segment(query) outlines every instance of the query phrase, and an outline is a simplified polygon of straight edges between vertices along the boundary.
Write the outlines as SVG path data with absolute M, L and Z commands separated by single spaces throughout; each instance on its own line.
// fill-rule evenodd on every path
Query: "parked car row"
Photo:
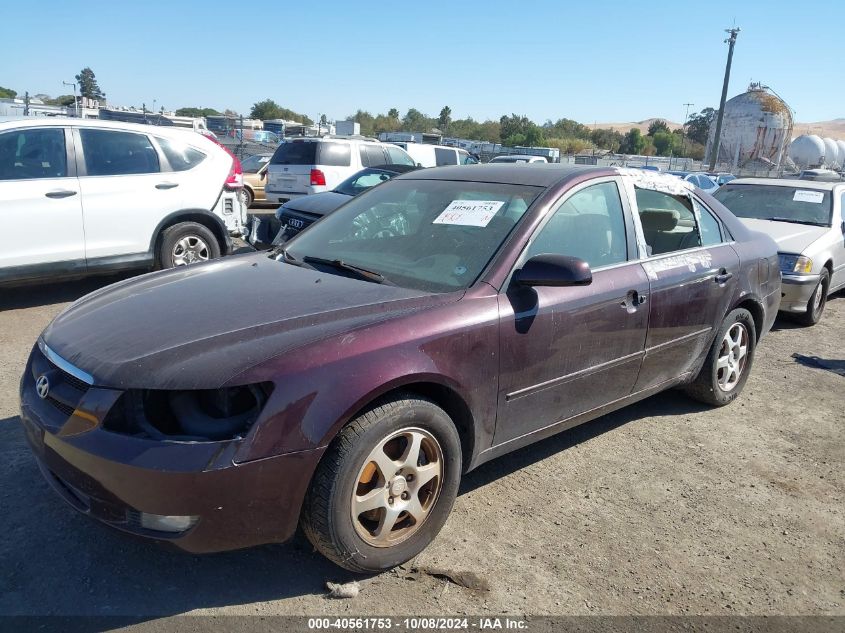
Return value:
M 216 551 L 287 540 L 300 525 L 317 550 L 342 567 L 359 572 L 383 571 L 411 559 L 433 540 L 450 515 L 462 474 L 489 460 L 674 386 L 712 406 L 725 406 L 740 395 L 753 367 L 756 348 L 772 326 L 781 298 L 781 260 L 774 240 L 750 229 L 715 198 L 673 177 L 635 170 L 547 165 L 490 165 L 413 169 L 382 181 L 381 166 L 365 176 L 379 181 L 357 196 L 353 179 L 347 202 L 275 249 L 129 279 L 84 297 L 58 315 L 37 340 L 20 385 L 21 418 L 30 447 L 47 481 L 72 507 L 115 529 L 194 552 Z M 337 149 L 313 142 L 287 143 L 324 166 Z M 168 313 L 151 331 L 149 314 Z
M 0 282 L 69 276 L 132 268 L 166 268 L 209 260 L 231 252 L 231 236 L 242 234 L 246 221 L 246 209 L 241 202 L 242 173 L 239 161 L 212 139 L 188 130 L 84 119 L 11 119 L 0 123 L 0 212 L 7 228 L 0 237 Z

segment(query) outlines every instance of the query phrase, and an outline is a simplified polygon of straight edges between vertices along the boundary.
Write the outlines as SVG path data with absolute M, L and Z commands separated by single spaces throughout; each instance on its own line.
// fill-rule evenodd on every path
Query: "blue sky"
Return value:
M 69 92 L 64 86 L 82 67 L 90 65 L 111 102 L 124 105 L 203 106 L 247 112 L 254 102 L 267 98 L 312 117 L 344 118 L 359 108 L 376 113 L 395 107 L 403 113 L 411 106 L 435 117 L 443 105 L 450 105 L 454 117 L 496 118 L 505 113 L 525 114 L 539 122 L 568 116 L 584 123 L 633 121 L 657 116 L 680 122 L 686 101 L 694 103 L 692 110 L 718 105 L 727 50 L 724 29 L 735 24 L 742 28 L 736 48 L 729 97 L 744 91 L 751 79 L 772 86 L 796 112 L 796 120 L 806 122 L 845 117 L 845 1 L 790 2 L 768 0 L 688 2 L 539 0 L 420 2 L 229 2 L 185 0 L 177 2 L 38 1 L 6 3 L 3 12 L 5 58 L 0 63 L 0 86 L 54 95 Z

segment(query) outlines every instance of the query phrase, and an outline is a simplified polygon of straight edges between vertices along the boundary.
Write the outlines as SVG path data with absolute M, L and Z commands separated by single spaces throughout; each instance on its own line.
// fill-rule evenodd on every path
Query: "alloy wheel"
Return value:
M 730 392 L 738 383 L 747 363 L 748 357 L 749 333 L 744 323 L 734 323 L 728 330 L 723 338 L 717 358 L 717 381 L 721 391 Z
M 392 434 L 380 442 L 369 454 L 359 472 L 351 501 L 351 509 L 353 524 L 358 535 L 368 544 L 377 547 L 389 547 L 405 541 L 418 531 L 428 517 L 436 502 L 443 485 L 444 466 L 442 449 L 438 441 L 431 433 L 419 428 L 406 428 Z
M 182 266 L 204 261 L 208 260 L 210 256 L 209 247 L 203 239 L 194 235 L 188 235 L 178 240 L 174 246 L 172 252 L 173 266 Z

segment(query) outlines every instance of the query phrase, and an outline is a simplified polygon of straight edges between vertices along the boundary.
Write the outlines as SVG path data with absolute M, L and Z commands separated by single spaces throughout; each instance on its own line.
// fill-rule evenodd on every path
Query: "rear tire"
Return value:
M 830 276 L 827 268 L 823 268 L 820 277 L 819 282 L 811 297 L 808 302 L 806 312 L 795 315 L 795 320 L 799 323 L 805 326 L 813 326 L 819 322 L 825 309 L 830 280 Z
M 249 209 L 252 205 L 254 201 L 254 195 L 250 189 L 244 187 L 242 190 L 242 196 L 243 196 L 242 200 L 244 205 L 246 209 Z
M 193 222 L 181 222 L 165 229 L 162 233 L 159 242 L 157 257 L 158 266 L 163 269 L 186 265 L 219 258 L 221 254 L 220 246 L 213 232 L 203 225 Z
M 725 318 L 715 337 L 703 366 L 694 381 L 683 389 L 688 395 L 699 401 L 714 406 L 724 406 L 733 401 L 742 390 L 750 372 L 756 350 L 756 331 L 753 317 L 748 310 L 739 308 L 731 311 Z
M 401 394 L 375 404 L 341 430 L 320 462 L 303 505 L 301 523 L 304 533 L 318 551 L 341 567 L 359 573 L 378 572 L 392 568 L 416 556 L 434 539 L 446 521 L 456 497 L 461 473 L 461 451 L 458 433 L 450 417 L 433 402 L 411 394 Z

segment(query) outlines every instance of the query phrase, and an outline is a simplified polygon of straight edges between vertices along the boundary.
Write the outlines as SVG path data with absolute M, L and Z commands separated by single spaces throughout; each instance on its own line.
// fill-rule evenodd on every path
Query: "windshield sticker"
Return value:
M 453 200 L 446 208 L 433 222 L 435 224 L 486 227 L 494 216 L 504 206 L 504 201 Z
M 696 272 L 698 265 L 703 270 L 707 270 L 711 268 L 712 262 L 712 255 L 707 251 L 693 254 L 671 256 L 657 260 L 644 262 L 643 266 L 650 280 L 657 280 L 660 272 L 685 267 L 692 273 Z
M 806 202 L 819 204 L 823 202 L 824 197 L 824 193 L 819 191 L 801 190 L 796 190 L 793 197 L 793 201 Z

